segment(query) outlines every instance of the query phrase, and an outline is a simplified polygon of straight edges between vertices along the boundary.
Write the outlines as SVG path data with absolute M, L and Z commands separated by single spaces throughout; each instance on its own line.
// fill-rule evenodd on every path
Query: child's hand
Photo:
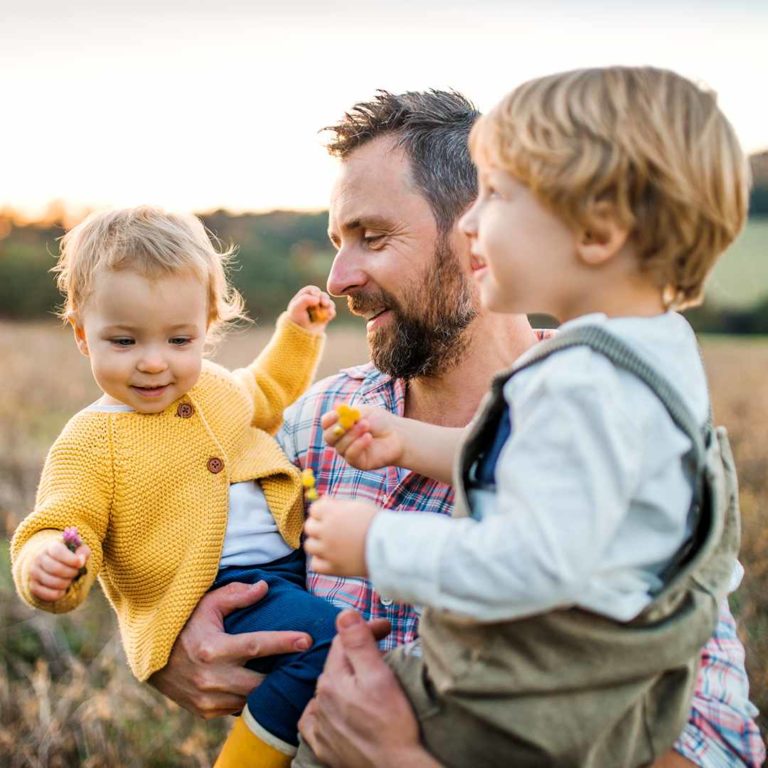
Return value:
M 80 573 L 80 569 L 85 565 L 91 552 L 87 545 L 81 544 L 75 552 L 71 552 L 63 541 L 56 541 L 51 544 L 35 558 L 30 571 L 30 591 L 33 596 L 45 602 L 53 602 L 64 596 L 67 590 Z
M 388 466 L 400 466 L 404 451 L 404 439 L 400 428 L 403 420 L 385 409 L 368 406 L 359 406 L 360 417 L 348 430 L 341 424 L 338 410 L 326 412 L 321 419 L 324 440 L 338 452 L 353 467 L 363 470 L 375 469 Z
M 334 318 L 336 313 L 335 306 L 328 295 L 315 286 L 305 286 L 290 301 L 287 308 L 287 313 L 291 320 L 306 330 L 317 335 L 323 333 L 328 323 Z
M 365 541 L 371 522 L 379 510 L 369 503 L 330 497 L 323 497 L 309 507 L 309 515 L 304 527 L 307 537 L 304 543 L 305 551 L 312 557 L 311 568 L 318 573 L 352 577 L 368 577 L 365 559 Z

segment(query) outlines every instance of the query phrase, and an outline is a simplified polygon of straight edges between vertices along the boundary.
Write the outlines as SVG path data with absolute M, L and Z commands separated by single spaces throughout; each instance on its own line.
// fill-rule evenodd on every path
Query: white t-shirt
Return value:
M 460 613 L 485 621 L 506 620 L 574 605 L 623 621 L 636 617 L 649 602 L 660 585 L 659 574 L 688 536 L 693 483 L 683 458 L 691 446 L 659 400 L 643 382 L 585 346 L 562 351 L 513 377 L 504 387 L 513 432 L 501 451 L 495 472 L 496 492 L 473 492 L 470 501 L 474 517 L 461 519 L 387 512 L 377 514 L 367 539 L 367 555 L 370 577 L 378 590 L 402 602 L 415 602 Z M 685 319 L 674 312 L 650 318 L 607 318 L 603 315 L 583 316 L 562 327 L 599 324 L 634 348 L 674 385 L 697 420 L 703 425 L 710 409 L 706 380 L 694 333 Z

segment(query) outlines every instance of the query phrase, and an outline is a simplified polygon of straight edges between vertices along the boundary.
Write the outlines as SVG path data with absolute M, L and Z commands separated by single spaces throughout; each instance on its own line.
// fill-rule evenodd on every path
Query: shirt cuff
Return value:
M 397 602 L 438 605 L 440 592 L 440 565 L 445 547 L 455 521 L 448 517 L 433 514 L 382 512 L 375 516 L 366 540 L 366 561 L 370 579 L 378 593 Z

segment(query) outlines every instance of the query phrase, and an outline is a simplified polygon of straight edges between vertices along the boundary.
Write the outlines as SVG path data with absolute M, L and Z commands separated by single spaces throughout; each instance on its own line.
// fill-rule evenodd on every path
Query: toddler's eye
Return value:
M 126 347 L 134 344 L 135 340 L 131 338 L 123 337 L 109 339 L 111 344 L 120 347 Z
M 191 338 L 187 337 L 174 337 L 169 340 L 170 344 L 177 346 L 182 346 L 191 342 Z

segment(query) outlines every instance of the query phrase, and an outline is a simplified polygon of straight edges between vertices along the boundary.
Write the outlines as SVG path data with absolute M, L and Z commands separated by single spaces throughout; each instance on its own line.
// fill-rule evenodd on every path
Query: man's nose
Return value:
M 352 246 L 343 246 L 338 251 L 334 259 L 327 281 L 327 290 L 331 295 L 340 296 L 346 295 L 365 285 L 368 279 L 368 275 L 363 268 L 359 255 Z

